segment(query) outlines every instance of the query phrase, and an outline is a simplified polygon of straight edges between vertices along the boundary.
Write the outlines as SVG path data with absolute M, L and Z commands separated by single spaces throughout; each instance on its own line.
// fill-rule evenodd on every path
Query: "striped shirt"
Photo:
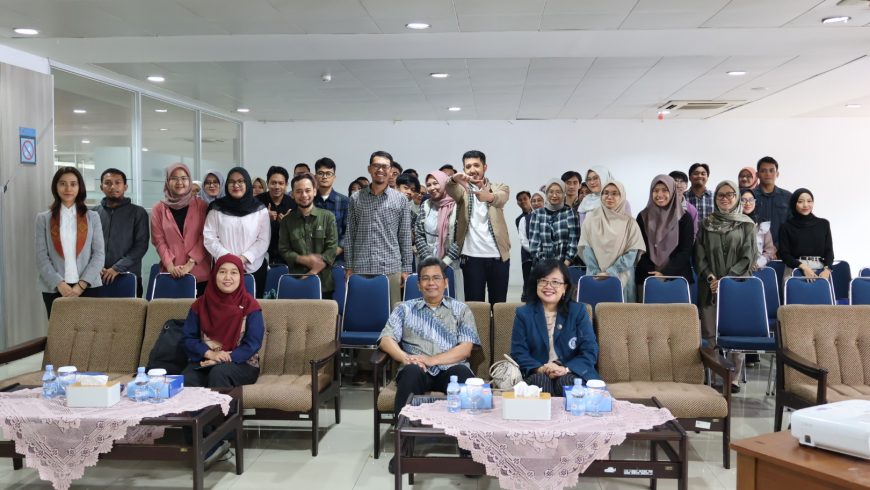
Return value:
M 412 272 L 411 214 L 407 199 L 398 191 L 388 188 L 381 194 L 375 196 L 367 186 L 349 197 L 349 202 L 344 253 L 347 267 L 357 274 L 392 274 L 398 272 Z
M 392 312 L 379 338 L 390 337 L 398 343 L 403 351 L 411 355 L 434 356 L 447 351 L 462 343 L 469 342 L 476 345 L 480 345 L 479 339 L 473 315 L 470 309 L 466 304 L 445 296 L 437 308 L 430 308 L 422 297 L 400 303 Z M 468 361 L 464 360 L 454 364 L 430 366 L 426 371 L 433 376 L 454 365 L 461 364 L 470 368 Z

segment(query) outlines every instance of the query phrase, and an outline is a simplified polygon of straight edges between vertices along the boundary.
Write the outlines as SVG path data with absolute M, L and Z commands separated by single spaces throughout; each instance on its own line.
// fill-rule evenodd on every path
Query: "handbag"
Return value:
M 157 339 L 149 355 L 148 364 L 147 369 L 159 368 L 166 369 L 167 374 L 174 375 L 181 374 L 188 364 L 187 356 L 183 348 L 182 343 L 184 319 L 174 319 L 165 322 Z
M 494 387 L 498 389 L 508 390 L 513 389 L 514 386 L 523 380 L 519 366 L 509 355 L 504 354 L 505 359 L 495 362 L 490 369 L 490 374 Z

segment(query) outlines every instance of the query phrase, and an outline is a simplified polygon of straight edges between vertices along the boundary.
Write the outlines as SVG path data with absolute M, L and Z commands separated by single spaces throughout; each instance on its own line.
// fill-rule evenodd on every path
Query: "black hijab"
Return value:
M 743 205 L 742 201 L 744 194 L 751 194 L 754 200 L 754 195 L 753 190 L 749 188 L 741 188 L 737 198 L 740 202 L 741 210 Z M 757 206 L 757 202 L 751 213 L 743 213 L 752 219 L 752 221 L 758 224 Z
M 265 207 L 262 202 L 253 196 L 252 181 L 248 172 L 244 168 L 238 167 L 233 167 L 227 174 L 227 179 L 224 184 L 225 186 L 225 196 L 214 200 L 209 206 L 209 210 L 213 209 L 228 215 L 239 217 L 243 217 L 253 213 Z M 246 188 L 244 195 L 240 198 L 235 198 L 230 195 L 230 174 L 237 173 L 241 174 L 245 182 Z
M 792 193 L 789 204 L 792 215 L 787 222 L 787 223 L 796 228 L 811 228 L 826 223 L 826 220 L 817 217 L 812 213 L 806 215 L 802 215 L 797 211 L 796 206 L 799 199 L 802 194 L 807 193 L 814 201 L 814 197 L 811 191 L 805 188 L 799 188 Z

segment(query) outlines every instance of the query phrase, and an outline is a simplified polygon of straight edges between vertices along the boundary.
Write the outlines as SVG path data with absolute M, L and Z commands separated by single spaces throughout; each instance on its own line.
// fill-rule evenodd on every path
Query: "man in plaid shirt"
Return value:
M 706 184 L 709 177 L 709 166 L 705 163 L 695 163 L 689 167 L 689 178 L 691 182 L 691 188 L 684 193 L 686 200 L 696 208 L 698 213 L 698 223 L 701 223 L 709 215 L 713 213 L 714 207 L 714 199 L 712 191 L 706 188 Z

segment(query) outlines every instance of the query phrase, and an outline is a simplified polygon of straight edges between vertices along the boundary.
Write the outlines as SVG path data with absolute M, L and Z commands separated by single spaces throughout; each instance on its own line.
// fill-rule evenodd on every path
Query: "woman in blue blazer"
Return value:
M 517 310 L 513 328 L 511 355 L 518 365 L 527 384 L 540 386 L 553 396 L 563 396 L 562 386 L 572 386 L 577 378 L 588 379 L 600 379 L 595 367 L 599 349 L 590 318 L 584 305 L 574 302 L 571 298 L 571 284 L 567 268 L 560 260 L 548 259 L 536 263 L 525 286 L 527 303 Z

